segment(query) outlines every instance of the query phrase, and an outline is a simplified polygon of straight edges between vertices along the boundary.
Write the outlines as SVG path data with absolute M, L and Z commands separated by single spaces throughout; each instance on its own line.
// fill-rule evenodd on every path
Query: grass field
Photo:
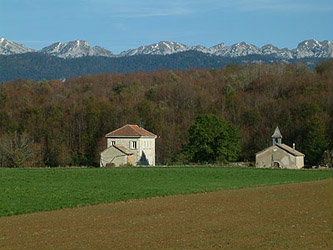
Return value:
M 333 178 L 323 180 L 275 185 L 227 190 L 205 193 L 169 196 L 134 200 L 52 211 L 27 214 L 18 216 L 0 217 L 0 249 L 7 250 L 28 249 L 43 250 L 47 249 L 60 250 L 87 249 L 103 250 L 112 249 L 250 249 L 266 250 L 271 249 L 318 249 L 333 250 Z
M 312 171 L 241 168 L 197 167 L 154 167 L 148 168 L 86 169 L 79 168 L 53 169 L 0 169 L 0 216 L 6 216 L 43 211 L 48 211 L 94 204 L 114 202 L 140 198 L 205 192 L 226 189 L 231 189 L 295 182 L 300 182 L 331 178 L 333 175 L 331 170 L 320 170 Z

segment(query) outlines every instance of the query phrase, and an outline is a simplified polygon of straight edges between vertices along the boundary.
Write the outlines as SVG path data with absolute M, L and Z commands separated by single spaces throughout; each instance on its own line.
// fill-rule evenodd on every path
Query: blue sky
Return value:
M 280 48 L 295 48 L 299 42 L 307 39 L 326 40 L 333 41 L 333 0 L 162 0 L 49 0 L 0 0 L 0 36 L 21 43 L 30 48 L 39 49 L 58 41 L 65 42 L 76 40 L 86 40 L 93 46 L 98 45 L 106 48 L 117 54 L 125 50 L 162 41 L 174 41 L 183 43 L 187 45 L 202 45 L 208 47 L 224 42 L 227 46 L 242 41 L 260 46 L 267 44 L 273 44 Z

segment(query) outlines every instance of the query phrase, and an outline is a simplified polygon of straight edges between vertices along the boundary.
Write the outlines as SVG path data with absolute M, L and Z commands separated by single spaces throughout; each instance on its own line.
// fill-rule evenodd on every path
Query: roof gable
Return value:
M 111 132 L 107 134 L 106 133 L 106 137 L 139 137 L 143 136 L 148 137 L 157 137 L 156 135 L 142 128 L 137 125 L 132 125 L 128 124 Z
M 269 150 L 273 150 L 272 149 L 274 146 L 275 145 L 271 146 L 260 151 L 255 154 L 258 155 L 263 153 Z

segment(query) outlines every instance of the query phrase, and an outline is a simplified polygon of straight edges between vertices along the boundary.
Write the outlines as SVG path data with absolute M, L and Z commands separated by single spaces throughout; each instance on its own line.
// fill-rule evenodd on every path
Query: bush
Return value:
M 29 167 L 33 166 L 36 160 L 35 155 L 36 151 L 35 146 L 32 140 L 26 133 L 20 134 L 15 132 L 12 134 L 7 134 L 3 135 L 0 139 L 0 166 L 3 167 L 14 168 L 25 167 Z

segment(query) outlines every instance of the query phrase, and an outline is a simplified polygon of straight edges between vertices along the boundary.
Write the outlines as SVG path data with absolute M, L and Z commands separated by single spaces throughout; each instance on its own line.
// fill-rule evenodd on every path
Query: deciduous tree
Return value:
M 241 150 L 240 141 L 240 131 L 230 122 L 221 117 L 209 114 L 211 115 L 202 115 L 197 117 L 194 124 L 189 128 L 189 138 L 188 143 L 185 147 L 185 151 L 189 161 L 202 163 L 207 162 L 213 163 L 216 162 L 226 162 L 235 161 L 239 158 Z

